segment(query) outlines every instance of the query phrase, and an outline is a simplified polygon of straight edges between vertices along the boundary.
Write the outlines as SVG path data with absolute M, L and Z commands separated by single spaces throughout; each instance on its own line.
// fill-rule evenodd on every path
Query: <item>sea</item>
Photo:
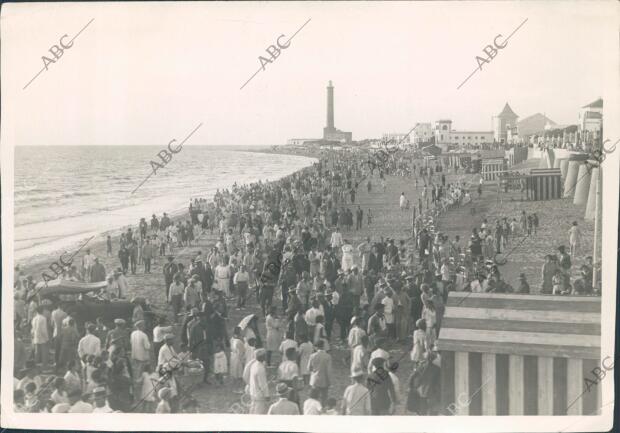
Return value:
M 164 165 L 157 155 L 162 148 L 158 146 L 19 146 L 15 147 L 14 230 L 15 237 L 14 254 L 16 260 L 47 254 L 76 245 L 89 237 L 118 232 L 128 225 L 136 225 L 143 216 L 148 222 L 153 214 L 159 217 L 166 211 L 170 216 L 186 211 L 190 201 L 196 198 L 211 198 L 216 191 L 237 184 L 275 180 L 312 164 L 316 159 L 299 156 L 228 150 L 204 146 L 186 145 L 164 166 L 153 171 L 150 161 Z M 136 190 L 149 174 L 153 175 Z

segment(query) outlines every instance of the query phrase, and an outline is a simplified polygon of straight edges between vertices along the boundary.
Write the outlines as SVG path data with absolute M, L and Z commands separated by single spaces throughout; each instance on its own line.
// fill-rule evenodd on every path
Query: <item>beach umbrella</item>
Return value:
M 248 315 L 241 320 L 238 325 L 242 330 L 246 328 L 251 320 L 256 317 L 257 317 L 256 314 L 252 314 Z

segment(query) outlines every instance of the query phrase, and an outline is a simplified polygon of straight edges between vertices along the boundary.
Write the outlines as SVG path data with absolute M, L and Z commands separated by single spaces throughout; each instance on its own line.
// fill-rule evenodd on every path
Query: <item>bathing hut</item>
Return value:
M 601 406 L 600 385 L 586 390 L 586 379 L 593 380 L 592 369 L 600 366 L 601 300 L 597 297 L 455 292 L 450 292 L 437 343 L 441 356 L 441 394 L 443 414 L 470 415 L 595 415 Z
M 561 198 L 563 190 L 562 186 L 561 171 L 559 168 L 548 168 L 546 169 L 531 169 L 526 183 L 527 195 L 527 200 L 548 200 Z
M 481 169 L 481 175 L 484 181 L 496 181 L 500 176 L 507 168 L 506 164 L 506 160 L 502 157 L 493 157 L 491 158 L 482 158 Z

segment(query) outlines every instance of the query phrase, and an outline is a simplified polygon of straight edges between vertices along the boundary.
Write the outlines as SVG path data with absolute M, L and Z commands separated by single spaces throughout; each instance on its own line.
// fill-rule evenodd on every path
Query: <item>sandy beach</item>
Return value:
M 509 194 L 502 194 L 502 200 L 498 201 L 496 184 L 484 185 L 482 197 L 473 192 L 473 202 L 462 207 L 450 210 L 440 217 L 438 228 L 452 239 L 458 234 L 464 247 L 473 227 L 479 227 L 484 217 L 493 222 L 498 217 L 518 218 L 521 210 L 538 213 L 541 223 L 537 235 L 522 242 L 509 245 L 510 254 L 508 263 L 500 268 L 505 280 L 515 286 L 517 277 L 522 271 L 527 274 L 533 293 L 539 293 L 540 271 L 545 253 L 554 253 L 556 239 L 561 239 L 573 219 L 582 212 L 582 208 L 573 206 L 568 199 L 554 200 L 552 207 L 549 202 L 535 202 L 519 201 Z M 365 213 L 370 209 L 373 215 L 372 225 L 368 226 L 364 217 L 364 227 L 360 230 L 343 231 L 343 237 L 355 246 L 368 236 L 374 241 L 382 237 L 407 240 L 407 247 L 412 248 L 411 228 L 412 224 L 412 210 L 400 210 L 398 202 L 402 191 L 413 205 L 421 195 L 423 182 L 416 188 L 412 178 L 387 175 L 386 192 L 381 191 L 377 184 L 370 194 L 360 186 L 353 210 L 360 204 Z M 162 267 L 165 262 L 165 257 L 157 257 L 152 266 L 152 274 L 144 274 L 140 265 L 136 275 L 128 274 L 129 290 L 128 297 L 139 296 L 145 297 L 156 311 L 168 314 L 171 319 L 171 310 L 166 302 Z M 199 403 L 201 412 L 232 413 L 247 410 L 239 393 L 228 382 L 224 386 L 210 385 L 197 386 L 192 393 Z M 330 395 L 340 398 L 345 388 L 350 384 L 348 363 L 349 349 L 335 341 L 331 344 L 336 380 L 330 388 Z M 200 251 L 204 253 L 217 242 L 216 235 L 196 229 L 196 239 L 192 246 L 175 249 L 176 262 L 187 263 Z M 401 382 L 401 391 L 406 392 L 408 376 L 412 370 L 408 345 L 391 343 L 390 352 L 393 360 L 397 360 L 400 366 L 395 372 Z M 119 231 L 113 238 L 113 257 L 106 257 L 105 236 L 99 236 L 91 240 L 88 246 L 109 271 L 119 266 L 118 253 Z M 229 335 L 240 320 L 248 314 L 255 313 L 261 316 L 259 324 L 262 336 L 265 332 L 265 324 L 255 297 L 251 296 L 247 307 L 242 310 L 235 310 L 233 303 L 229 301 L 229 316 L 227 323 Z M 32 264 L 25 263 L 21 266 L 27 274 L 38 275 L 52 262 L 57 259 L 57 255 L 50 255 Z M 590 244 L 593 231 L 592 224 L 586 223 L 582 229 L 584 233 L 584 244 Z M 446 183 L 464 179 L 464 175 L 448 173 L 446 177 Z M 402 399 L 395 413 L 407 414 Z M 474 185 L 479 175 L 465 175 Z M 276 376 L 275 366 L 269 369 L 270 378 Z M 175 219 L 188 219 L 186 213 Z M 75 259 L 78 263 L 84 253 L 80 253 Z M 306 389 L 302 394 L 303 399 L 307 393 Z M 471 214 L 472 206 L 477 212 Z M 276 355 L 276 365 L 280 358 Z M 279 306 L 280 300 L 274 302 Z

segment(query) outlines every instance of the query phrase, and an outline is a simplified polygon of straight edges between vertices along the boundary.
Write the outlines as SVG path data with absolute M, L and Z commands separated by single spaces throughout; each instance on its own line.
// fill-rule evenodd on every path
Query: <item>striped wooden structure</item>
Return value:
M 471 165 L 472 156 L 471 153 L 458 152 L 449 152 L 441 155 L 445 165 L 449 167 L 456 167 L 460 168 L 465 167 L 470 167 Z
M 528 151 L 528 147 L 522 147 L 518 146 L 512 148 L 506 152 L 506 156 L 508 160 L 508 166 L 512 166 L 521 163 L 527 159 Z
M 545 169 L 531 169 L 526 185 L 528 200 L 545 200 L 558 199 L 562 197 L 563 187 L 560 168 L 547 168 Z
M 481 165 L 481 175 L 484 181 L 495 181 L 499 177 L 501 173 L 505 171 L 507 167 L 506 164 L 506 160 L 502 157 L 498 158 L 483 158 Z
M 584 379 L 595 380 L 593 369 L 600 366 L 600 298 L 568 296 L 450 292 L 437 344 L 441 354 L 441 388 L 443 414 L 468 415 L 596 415 L 601 406 L 601 386 L 592 385 L 588 391 Z

